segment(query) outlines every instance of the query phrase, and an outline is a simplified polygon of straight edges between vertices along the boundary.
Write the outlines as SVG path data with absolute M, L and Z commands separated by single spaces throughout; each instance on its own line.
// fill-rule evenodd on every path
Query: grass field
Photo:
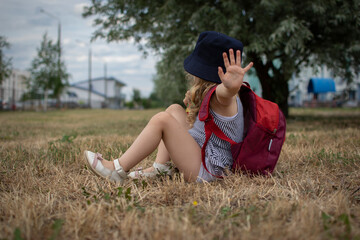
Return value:
M 97 178 L 86 168 L 82 153 L 86 149 L 101 152 L 105 158 L 114 158 L 127 149 L 156 110 L 142 111 L 84 110 L 55 111 L 46 113 L 26 112 L 0 112 L 0 239 L 211 239 L 360 239 L 360 109 L 291 109 L 288 121 L 286 139 L 277 167 L 271 177 L 250 177 L 243 175 L 233 175 L 223 180 L 205 184 L 185 183 L 179 174 L 172 179 L 164 178 L 142 181 L 127 180 L 123 186 Z M 149 166 L 154 159 L 154 154 L 142 162 L 140 166 Z

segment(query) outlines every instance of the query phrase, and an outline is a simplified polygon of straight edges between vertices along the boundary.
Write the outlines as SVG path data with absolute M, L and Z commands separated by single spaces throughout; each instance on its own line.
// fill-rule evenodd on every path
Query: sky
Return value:
M 62 60 L 66 63 L 67 70 L 70 75 L 69 84 L 88 79 L 88 68 L 89 50 L 91 47 L 92 65 L 92 78 L 103 77 L 105 63 L 107 70 L 107 76 L 116 78 L 127 85 L 123 90 L 126 95 L 129 100 L 135 87 L 140 90 L 142 97 L 148 97 L 153 89 L 153 77 L 156 73 L 155 68 L 157 57 L 151 53 L 145 58 L 134 43 L 130 41 L 126 42 L 108 43 L 102 39 L 98 39 L 90 43 L 91 36 L 96 29 L 93 25 L 93 18 L 82 18 L 83 7 L 90 4 L 90 1 L 82 0 L 0 0 L 0 35 L 4 36 L 10 44 L 10 48 L 4 51 L 5 56 L 11 58 L 14 69 L 25 70 L 29 68 L 32 60 L 35 56 L 42 40 L 43 35 L 47 32 L 49 38 L 56 42 L 58 37 L 58 20 L 42 12 L 41 9 L 59 19 L 61 24 Z

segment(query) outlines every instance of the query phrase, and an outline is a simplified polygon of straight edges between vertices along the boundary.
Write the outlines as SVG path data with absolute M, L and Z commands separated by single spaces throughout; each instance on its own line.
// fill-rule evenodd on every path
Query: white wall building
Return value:
M 21 70 L 13 70 L 10 76 L 6 79 L 0 84 L 0 105 L 1 103 L 0 109 L 11 109 L 20 107 L 22 105 L 20 101 L 23 95 L 27 90 L 26 80 L 30 75 L 31 74 L 27 71 Z
M 43 104 L 43 99 L 35 100 L 29 100 L 25 103 L 21 102 L 23 94 L 29 91 L 25 80 L 30 77 L 30 73 L 28 71 L 18 70 L 13 70 L 12 74 L 0 84 L 0 109 L 16 109 L 25 107 L 26 108 L 41 108 L 41 104 Z M 92 79 L 92 89 L 90 97 L 91 101 L 91 108 L 109 108 L 118 109 L 123 108 L 125 101 L 125 94 L 122 93 L 122 89 L 125 85 L 123 82 L 113 77 L 107 78 L 98 78 Z M 60 98 L 63 106 L 76 107 L 80 106 L 87 107 L 89 96 L 89 84 L 88 80 L 75 83 L 66 88 Z M 55 105 L 57 99 L 48 99 L 48 106 Z
M 91 80 L 91 89 L 90 94 L 91 108 L 106 108 L 119 109 L 124 107 L 125 100 L 125 96 L 121 91 L 125 84 L 119 80 L 113 77 L 106 78 L 100 77 L 102 78 L 96 78 Z M 61 98 L 63 102 L 75 102 L 81 106 L 87 106 L 89 98 L 89 80 L 78 82 L 70 85 L 65 91 Z

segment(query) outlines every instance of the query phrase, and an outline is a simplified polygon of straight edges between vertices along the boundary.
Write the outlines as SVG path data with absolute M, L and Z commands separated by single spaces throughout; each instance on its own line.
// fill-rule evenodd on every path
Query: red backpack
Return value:
M 226 136 L 215 123 L 212 116 L 209 112 L 210 101 L 212 94 L 216 91 L 216 86 L 211 89 L 204 98 L 199 111 L 199 120 L 205 122 L 205 131 L 206 139 L 202 148 L 202 162 L 204 167 L 211 175 L 216 176 L 209 172 L 206 166 L 205 159 L 205 149 L 210 136 L 213 134 L 231 144 L 231 150 L 234 161 L 233 162 L 232 171 L 236 172 L 241 171 L 246 173 L 267 175 L 272 173 L 278 160 L 282 146 L 285 140 L 286 125 L 286 121 L 284 116 L 277 104 L 264 99 L 256 95 L 251 89 L 249 83 L 244 83 L 239 92 L 241 101 L 243 106 L 244 120 L 244 133 L 243 142 L 237 143 Z

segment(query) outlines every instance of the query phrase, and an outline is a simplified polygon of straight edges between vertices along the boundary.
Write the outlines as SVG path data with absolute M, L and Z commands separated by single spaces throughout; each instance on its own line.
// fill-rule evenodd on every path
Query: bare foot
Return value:
M 145 173 L 147 173 L 155 171 L 154 167 L 151 167 L 141 170 Z
M 101 162 L 105 168 L 110 169 L 108 170 L 114 171 L 115 169 L 115 167 L 113 161 L 110 161 L 103 159 Z

